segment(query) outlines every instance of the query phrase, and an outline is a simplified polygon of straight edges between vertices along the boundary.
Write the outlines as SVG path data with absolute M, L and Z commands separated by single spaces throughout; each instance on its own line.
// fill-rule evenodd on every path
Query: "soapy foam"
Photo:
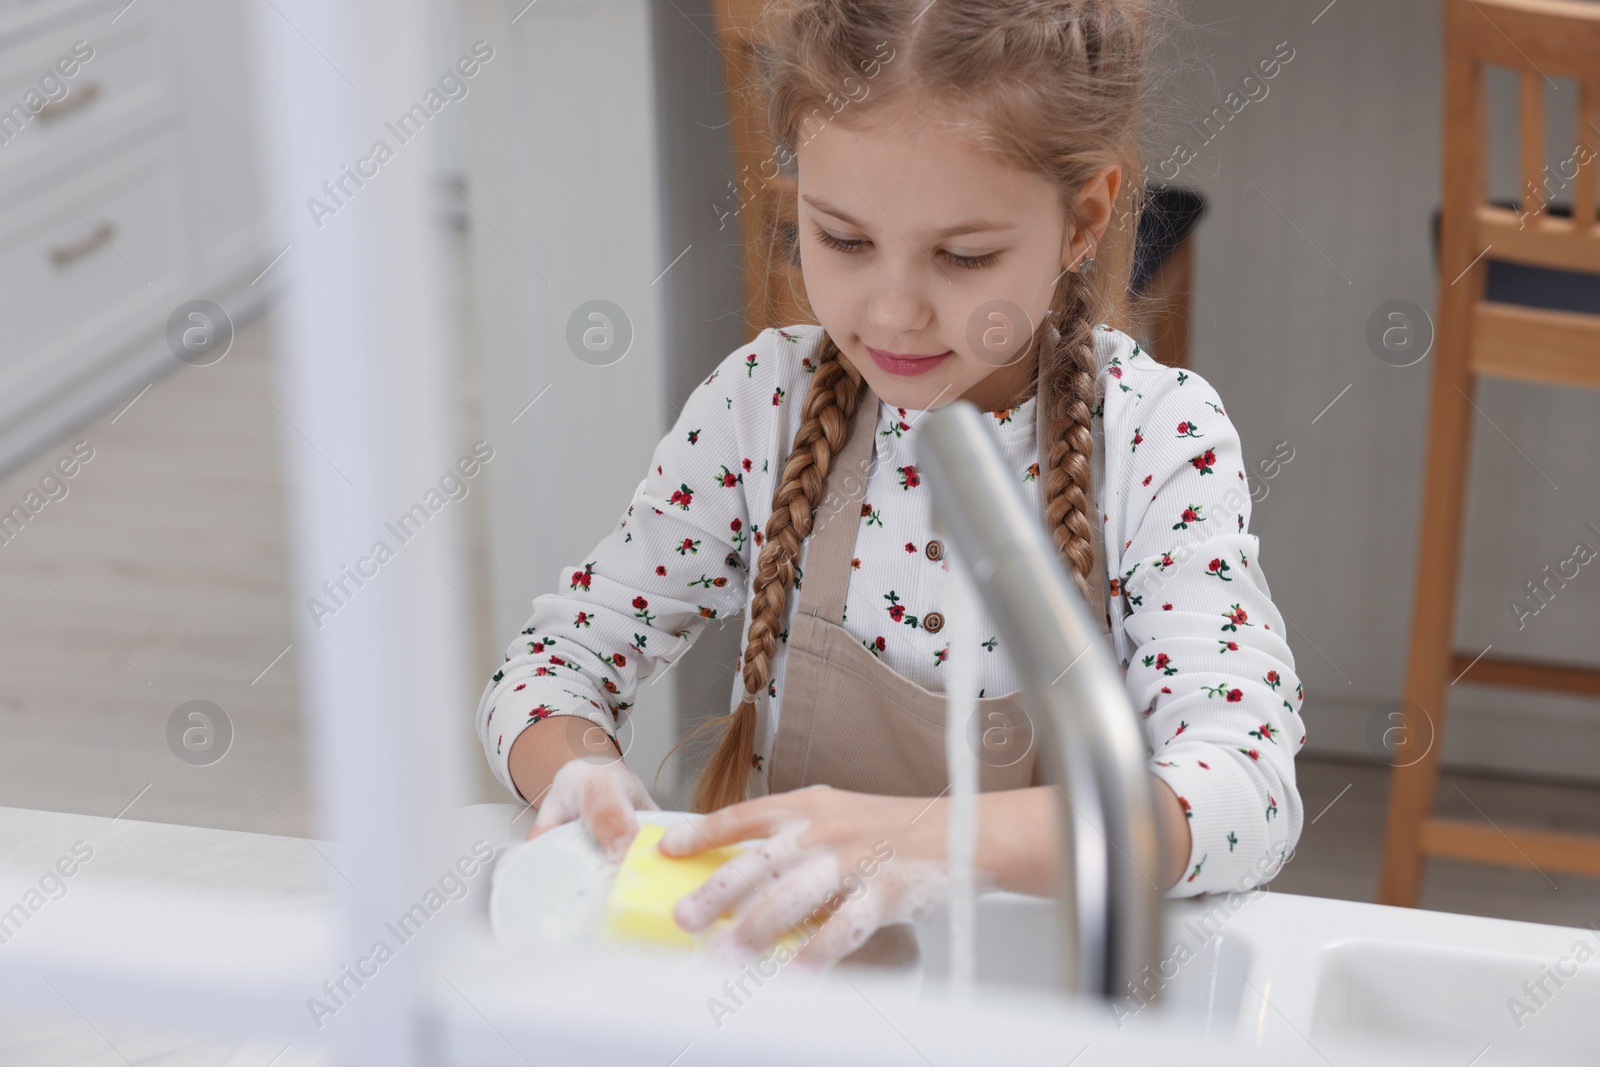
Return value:
M 778 918 L 784 915 L 800 914 L 802 930 L 817 930 L 817 923 L 811 918 L 819 907 L 827 914 L 822 902 L 836 892 L 841 873 L 838 858 L 829 851 L 811 855 L 789 870 L 771 893 L 760 896 L 751 893 L 736 914 L 736 922 L 747 920 L 753 924 L 752 932 L 763 946 L 773 941 L 791 924 Z
M 806 924 L 810 935 L 793 943 L 792 950 L 816 945 L 803 959 L 825 956 L 836 962 L 866 943 L 884 925 L 925 921 L 949 900 L 949 872 L 942 863 L 904 858 L 899 852 L 880 862 L 869 877 L 833 854 L 813 855 L 810 861 L 798 842 L 811 823 L 798 817 L 782 823 L 773 837 L 738 843 L 747 850 L 733 859 L 759 854 L 766 858 L 766 881 L 755 880 L 763 888 L 789 871 L 817 861 L 818 867 L 805 873 L 805 887 L 784 890 L 813 905 L 807 915 L 821 909 L 830 916 L 826 922 Z M 537 839 L 510 846 L 496 858 L 493 892 L 499 894 L 506 872 L 516 866 L 516 892 L 526 892 L 530 872 L 546 889 L 561 885 L 555 902 L 534 904 L 545 911 L 524 924 L 509 916 L 521 934 L 534 925 L 540 937 L 563 944 L 594 943 L 602 937 L 607 900 L 622 862 L 605 860 L 592 834 L 579 821 L 557 827 Z M 701 946 L 716 958 L 744 961 L 772 949 L 742 950 L 709 938 Z M 850 900 L 840 882 L 845 870 L 854 870 L 866 890 Z M 512 862 L 523 850 L 540 845 L 536 873 Z M 754 895 L 749 893 L 733 914 L 737 919 L 752 910 Z M 823 903 L 835 895 L 843 901 L 830 913 Z M 740 884 L 750 888 L 737 874 L 726 872 Z M 661 820 L 672 830 L 679 820 Z
M 735 904 L 736 900 L 756 888 L 779 879 L 804 856 L 798 837 L 808 823 L 803 821 L 792 834 L 785 832 L 771 838 L 759 839 L 744 851 L 734 856 L 719 867 L 701 888 L 689 895 L 681 905 L 683 918 L 693 927 L 699 927 Z

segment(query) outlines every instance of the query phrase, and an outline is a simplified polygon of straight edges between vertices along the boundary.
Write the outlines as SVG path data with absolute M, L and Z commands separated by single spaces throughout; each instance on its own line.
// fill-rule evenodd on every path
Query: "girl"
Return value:
M 657 808 L 648 788 L 622 761 L 614 732 L 641 679 L 677 660 L 709 621 L 746 612 L 731 714 L 701 725 L 721 735 L 696 784 L 694 807 L 710 818 L 666 833 L 660 848 L 675 856 L 761 837 L 677 906 L 679 925 L 697 931 L 730 907 L 736 918 L 717 944 L 748 956 L 808 915 L 828 917 L 795 958 L 821 968 L 857 949 L 880 927 L 922 919 L 945 900 L 944 678 L 951 655 L 978 655 L 982 723 L 1003 722 L 998 750 L 983 747 L 977 864 L 982 887 L 1054 894 L 1057 797 L 1036 778 L 1033 739 L 1013 695 L 1021 684 L 980 606 L 976 650 L 949 648 L 943 604 L 953 591 L 915 454 L 922 412 L 961 397 L 989 413 L 999 443 L 1115 651 L 1147 735 L 1166 852 L 1158 884 L 1174 895 L 1247 889 L 1274 876 L 1299 837 L 1302 813 L 1293 774 L 1304 694 L 1248 528 L 1250 500 L 1239 438 L 1216 392 L 1196 373 L 1163 367 L 1107 321 L 1122 310 L 1141 195 L 1138 145 L 1148 14 L 1132 0 L 780 0 L 765 8 L 774 137 L 798 164 L 798 253 L 808 306 L 820 325 L 768 329 L 733 353 L 693 392 L 616 529 L 543 597 L 479 702 L 480 736 L 499 779 L 539 808 L 533 834 L 580 817 L 614 858 L 632 841 L 636 810 Z M 845 472 L 865 471 L 865 492 L 850 496 Z M 842 899 L 853 868 L 871 885 Z

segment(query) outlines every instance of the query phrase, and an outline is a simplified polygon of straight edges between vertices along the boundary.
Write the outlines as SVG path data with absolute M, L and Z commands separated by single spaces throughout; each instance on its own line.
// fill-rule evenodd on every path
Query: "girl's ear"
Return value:
M 1080 268 L 1081 263 L 1090 258 L 1108 226 L 1122 183 L 1121 167 L 1113 164 L 1106 167 L 1091 177 L 1079 190 L 1075 215 L 1068 233 L 1067 246 L 1064 252 L 1063 268 Z

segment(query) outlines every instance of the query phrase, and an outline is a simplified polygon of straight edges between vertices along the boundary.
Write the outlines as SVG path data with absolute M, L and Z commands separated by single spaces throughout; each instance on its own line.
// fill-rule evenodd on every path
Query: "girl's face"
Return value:
M 896 118 L 853 129 L 830 121 L 797 149 L 799 246 L 806 292 L 821 324 L 882 401 L 920 411 L 964 397 L 983 410 L 1001 410 L 1023 395 L 1034 375 L 1033 360 L 1023 358 L 1027 340 L 1048 309 L 1054 286 L 1065 268 L 1075 269 L 1105 227 L 1092 201 L 1098 195 L 1108 221 L 1119 174 L 1112 168 L 1087 184 L 1082 209 L 1097 223 L 1074 232 L 1062 210 L 1057 188 L 1037 175 L 1018 171 L 925 117 Z

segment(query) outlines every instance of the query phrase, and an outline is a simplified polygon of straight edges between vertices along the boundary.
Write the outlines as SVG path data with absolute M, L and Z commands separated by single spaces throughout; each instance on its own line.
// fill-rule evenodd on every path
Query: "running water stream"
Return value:
M 975 889 L 974 868 L 977 828 L 978 754 L 968 737 L 977 708 L 978 652 L 979 637 L 976 628 L 979 601 L 965 562 L 946 540 L 951 580 L 949 655 L 950 672 L 947 683 L 946 759 L 950 782 L 948 835 L 949 885 L 949 995 L 964 998 L 970 995 L 975 983 Z

